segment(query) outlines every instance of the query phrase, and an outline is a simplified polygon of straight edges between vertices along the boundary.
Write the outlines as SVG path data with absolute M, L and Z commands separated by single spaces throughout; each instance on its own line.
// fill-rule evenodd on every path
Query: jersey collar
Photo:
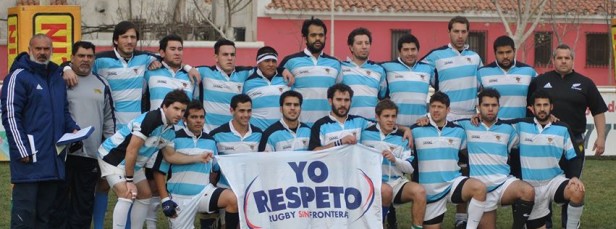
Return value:
M 458 51 L 450 42 L 448 45 L 449 49 L 450 48 L 457 53 L 461 54 L 463 52 L 468 49 L 469 49 L 470 45 L 469 47 L 469 44 L 465 44 L 463 49 L 462 52 Z
M 126 59 L 122 57 L 117 50 L 117 48 L 115 48 L 113 49 L 116 56 L 123 64 L 128 65 L 128 62 L 130 62 L 130 60 L 134 57 L 134 53 L 131 53 L 131 56 L 128 61 L 125 60 Z
M 550 122 L 543 127 L 539 122 L 536 117 L 534 118 L 533 119 L 533 120 L 539 132 L 539 133 L 544 132 L 542 131 L 548 128 L 552 125 L 552 122 Z
M 230 130 L 234 135 L 238 136 L 243 140 L 245 138 L 246 138 L 252 134 L 252 129 L 250 124 L 248 125 L 248 129 L 247 133 L 243 136 L 235 129 L 233 125 L 232 120 L 228 122 L 230 123 L 229 124 Z

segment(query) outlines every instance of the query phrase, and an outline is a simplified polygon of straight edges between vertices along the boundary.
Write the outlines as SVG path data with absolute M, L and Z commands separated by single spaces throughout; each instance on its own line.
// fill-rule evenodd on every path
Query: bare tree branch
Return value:
M 215 29 L 223 38 L 227 39 L 227 38 L 224 32 L 211 20 L 209 16 L 205 16 L 203 13 L 203 10 L 201 10 L 198 3 L 197 4 L 197 0 L 193 0 L 194 3 L 198 13 L 203 17 L 205 21 Z

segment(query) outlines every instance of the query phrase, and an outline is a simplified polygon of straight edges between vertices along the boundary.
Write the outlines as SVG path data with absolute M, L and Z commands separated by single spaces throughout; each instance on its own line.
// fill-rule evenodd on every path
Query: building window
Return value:
M 402 36 L 407 35 L 411 33 L 411 30 L 405 29 L 392 29 L 391 32 L 391 60 L 395 60 L 398 58 L 399 54 L 398 45 L 398 41 Z
M 534 36 L 535 46 L 534 48 L 535 54 L 534 66 L 540 66 L 545 67 L 550 63 L 552 52 L 552 32 L 536 32 Z
M 610 45 L 609 42 L 609 37 L 607 33 L 587 33 L 586 36 L 586 66 L 591 67 L 608 67 L 610 55 L 609 50 Z
M 485 64 L 486 60 L 486 32 L 484 31 L 470 31 L 468 37 L 469 49 L 475 51 L 480 57 L 481 59 Z
M 235 41 L 246 41 L 246 28 L 244 27 L 234 27 L 234 35 Z

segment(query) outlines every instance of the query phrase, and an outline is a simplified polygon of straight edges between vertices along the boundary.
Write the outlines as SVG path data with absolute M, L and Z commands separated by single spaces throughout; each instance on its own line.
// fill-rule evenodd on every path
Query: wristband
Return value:
M 134 180 L 133 176 L 125 176 L 126 182 L 128 182 L 132 183 Z
M 161 202 L 162 203 L 166 202 L 167 201 L 171 200 L 171 198 L 170 197 L 166 197 L 162 199 Z
M 66 66 L 63 68 L 63 72 L 65 72 L 69 70 L 72 70 L 71 66 Z
M 187 72 L 191 72 L 189 71 L 192 70 L 193 67 L 187 64 L 183 66 L 183 70 Z

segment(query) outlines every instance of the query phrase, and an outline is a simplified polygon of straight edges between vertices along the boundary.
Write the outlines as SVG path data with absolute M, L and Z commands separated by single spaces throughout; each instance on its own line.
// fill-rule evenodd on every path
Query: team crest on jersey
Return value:
M 325 68 L 325 70 L 327 73 L 328 75 L 330 73 L 330 69 L 329 68 Z
M 422 81 L 425 80 L 425 75 L 420 75 L 420 77 Z
M 454 140 L 452 139 L 448 139 L 448 142 L 451 146 L 453 144 Z
M 183 87 L 186 88 L 188 87 L 188 84 L 186 83 L 182 83 Z
M 496 140 L 500 142 L 501 140 L 501 136 L 499 135 L 494 136 L 496 137 Z
M 164 144 L 164 142 L 161 138 L 161 140 L 159 140 L 158 144 L 160 145 Z
M 552 143 L 553 139 L 554 138 L 549 137 L 547 138 L 549 143 Z
M 466 59 L 470 64 L 472 61 L 470 57 L 467 57 Z
M 94 92 L 97 94 L 102 94 L 102 90 L 97 88 L 93 90 L 95 91 Z
M 254 150 L 255 146 L 256 145 L 250 145 L 251 150 Z
M 238 91 L 240 91 L 241 93 L 242 87 L 241 85 L 240 85 L 237 86 Z
M 133 70 L 135 74 L 138 74 L 138 70 L 139 69 L 135 68 Z
M 389 150 L 393 152 L 395 149 L 395 147 L 393 146 L 388 147 L 391 149 Z
M 371 73 L 371 71 L 367 70 L 366 73 L 369 77 Z
M 302 140 L 302 142 L 305 146 L 307 144 L 307 140 Z
M 283 92 L 283 88 L 281 87 L 277 88 L 279 89 L 279 92 Z
M 519 84 L 521 80 L 521 78 L 519 77 L 515 77 L 516 80 Z

